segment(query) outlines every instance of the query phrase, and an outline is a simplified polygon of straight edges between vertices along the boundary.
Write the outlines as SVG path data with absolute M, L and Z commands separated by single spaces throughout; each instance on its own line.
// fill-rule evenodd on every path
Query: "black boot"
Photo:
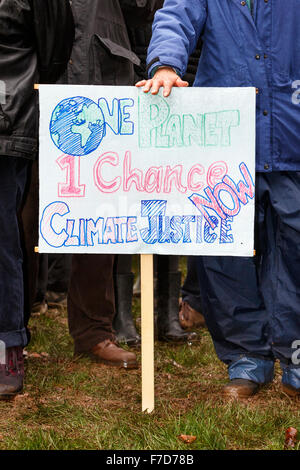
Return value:
M 178 315 L 179 307 L 179 300 L 181 281 L 181 272 L 170 272 L 168 273 L 164 272 L 158 274 L 157 295 L 157 320 L 158 338 L 160 341 L 164 341 L 178 343 L 190 343 L 199 339 L 197 333 L 193 332 L 186 332 L 181 328 Z
M 116 313 L 113 323 L 113 327 L 116 332 L 116 338 L 119 343 L 125 343 L 130 346 L 136 346 L 140 345 L 141 339 L 136 330 L 132 316 L 132 306 L 133 284 L 133 280 L 134 276 L 132 272 L 128 274 L 117 274 L 115 280 Z

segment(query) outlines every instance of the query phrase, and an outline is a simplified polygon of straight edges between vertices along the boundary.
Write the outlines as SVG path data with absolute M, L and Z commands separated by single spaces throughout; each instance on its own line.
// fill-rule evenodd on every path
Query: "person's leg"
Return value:
M 178 315 L 179 311 L 179 302 L 181 279 L 181 273 L 178 269 L 179 263 L 179 256 L 169 256 L 159 255 L 157 258 L 157 321 L 158 339 L 162 341 L 175 342 L 173 343 L 187 342 L 189 343 L 197 339 L 197 334 L 194 332 L 186 332 L 181 328 Z
M 282 382 L 285 391 L 292 395 L 300 394 L 300 292 L 299 288 L 300 270 L 300 172 L 278 172 L 266 176 L 272 209 L 272 219 L 268 225 L 273 228 L 274 237 L 271 261 L 266 266 L 262 277 L 262 281 L 266 305 L 270 313 L 270 333 L 274 355 L 280 360 L 283 373 Z
M 132 315 L 133 280 L 134 276 L 131 270 L 132 262 L 132 255 L 117 255 L 115 260 L 114 275 L 115 300 L 116 304 L 116 312 L 113 323 L 113 326 L 116 332 L 116 337 L 118 342 L 127 344 L 130 346 L 139 346 L 141 339 L 137 332 Z
M 0 399 L 13 396 L 22 390 L 24 373 L 23 354 L 23 348 L 27 343 L 27 336 L 24 324 L 24 301 L 23 272 L 22 265 L 23 261 L 17 213 L 21 205 L 28 169 L 28 161 L 9 157 L 0 157 L 0 284 L 0 343 L 6 350 L 6 364 L 0 364 Z
M 39 183 L 38 176 L 38 162 L 36 161 L 29 164 L 31 165 L 26 184 L 23 203 L 20 214 L 20 221 L 21 237 L 24 260 L 23 264 L 24 282 L 24 316 L 25 326 L 27 327 L 34 302 L 36 297 L 39 266 L 39 255 L 35 252 L 35 248 L 38 244 L 38 219 L 39 197 L 38 187 Z
M 0 261 L 0 340 L 5 342 L 6 347 L 17 346 L 25 346 L 27 342 L 26 332 L 24 326 L 23 309 L 24 305 L 23 274 L 22 266 L 23 262 L 23 256 L 21 246 L 18 220 L 17 213 L 22 201 L 27 174 L 28 162 L 20 158 L 20 160 L 8 157 L 0 157 L 0 248 L 1 252 Z
M 266 225 L 268 221 L 266 217 L 266 209 L 269 205 L 268 201 L 266 184 L 263 176 L 257 174 L 256 185 L 256 242 L 257 256 L 253 258 L 231 257 L 199 257 L 197 262 L 199 281 L 201 286 L 203 309 L 207 325 L 212 337 L 218 357 L 228 365 L 229 376 L 231 381 L 243 379 L 258 384 L 264 384 L 272 381 L 274 372 L 274 359 L 271 346 L 270 334 L 269 313 L 266 308 L 261 288 L 260 274 L 261 264 L 266 262 L 269 245 L 268 236 L 266 239 Z M 249 391 L 250 395 L 258 389 L 253 388 Z M 231 389 L 227 387 L 226 391 L 230 393 Z
M 72 264 L 71 277 L 68 295 L 68 305 L 69 327 L 70 333 L 74 340 L 75 353 L 83 353 L 88 351 L 99 342 L 107 339 L 114 340 L 114 335 L 112 328 L 112 323 L 115 312 L 114 299 L 113 276 L 113 269 L 114 255 L 81 255 L 77 254 L 72 256 Z
M 48 281 L 48 255 L 46 254 L 40 254 L 39 257 L 39 270 L 38 274 L 37 291 L 36 297 L 39 301 L 46 298 L 47 287 Z
M 39 254 L 38 259 L 38 271 L 37 276 L 35 301 L 31 309 L 31 313 L 38 313 L 43 314 L 47 312 L 48 308 L 48 304 L 46 300 L 47 287 L 48 281 L 48 255 L 43 253 L 44 254 Z
M 134 354 L 117 347 L 114 343 L 115 337 L 113 330 L 112 324 L 115 313 L 113 274 L 114 255 L 90 255 L 74 255 L 72 259 L 72 265 L 71 276 L 68 295 L 68 309 L 69 327 L 70 333 L 74 340 L 74 346 L 75 354 L 79 354 L 88 353 L 94 359 L 98 361 L 127 368 L 136 366 L 136 359 Z
M 182 296 L 182 300 L 179 315 L 179 319 L 181 327 L 185 329 L 189 329 L 199 327 L 205 327 L 205 321 L 204 316 L 200 312 L 202 311 L 200 287 L 198 279 L 197 268 L 197 257 L 193 256 L 187 256 L 187 274 L 185 280 L 181 289 Z
M 48 268 L 47 300 L 49 305 L 54 304 L 54 306 L 58 305 L 62 306 L 66 306 L 67 300 L 67 295 L 70 278 L 71 274 L 72 256 L 67 254 L 50 254 L 48 258 L 49 259 Z
M 194 309 L 200 312 L 202 308 L 201 303 L 201 295 L 200 288 L 198 280 L 197 265 L 197 257 L 193 256 L 187 256 L 187 274 L 184 282 L 181 289 L 182 295 L 182 300 L 188 303 Z
M 257 271 L 254 258 L 216 257 L 201 257 L 198 261 L 199 276 L 203 290 L 203 296 L 204 312 L 207 325 L 212 337 L 218 357 L 229 366 L 229 373 L 230 379 L 241 378 L 260 383 L 265 383 L 271 381 L 273 377 L 273 363 L 269 338 L 269 328 L 268 317 L 258 285 Z

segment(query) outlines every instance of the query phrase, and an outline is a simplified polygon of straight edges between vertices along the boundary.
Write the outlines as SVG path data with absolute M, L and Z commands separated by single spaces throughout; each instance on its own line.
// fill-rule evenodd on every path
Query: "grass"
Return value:
M 155 382 L 156 403 L 155 412 L 150 415 L 141 412 L 141 391 L 140 370 L 125 371 L 95 364 L 88 359 L 73 360 L 73 345 L 67 329 L 66 311 L 53 309 L 44 315 L 33 317 L 30 324 L 32 340 L 28 348 L 28 358 L 26 362 L 26 380 L 24 393 L 10 402 L 0 402 L 0 449 L 70 450 L 75 449 L 182 450 L 211 449 L 246 449 L 283 450 L 286 427 L 292 426 L 300 430 L 299 400 L 293 400 L 280 391 L 280 371 L 278 365 L 275 382 L 261 391 L 254 398 L 240 402 L 229 402 L 222 398 L 221 390 L 227 379 L 226 368 L 216 357 L 210 337 L 206 330 L 201 330 L 202 341 L 191 346 L 173 346 L 161 343 L 155 343 Z M 177 438 L 179 434 L 190 434 L 198 437 L 195 442 L 186 445 Z M 139 299 L 134 302 L 135 315 L 139 317 Z M 299 441 L 295 449 L 300 449 Z

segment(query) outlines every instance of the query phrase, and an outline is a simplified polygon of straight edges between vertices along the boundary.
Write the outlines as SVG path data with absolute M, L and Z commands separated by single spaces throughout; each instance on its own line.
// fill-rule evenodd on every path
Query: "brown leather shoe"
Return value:
M 179 321 L 182 328 L 185 329 L 202 328 L 206 327 L 205 319 L 203 315 L 199 312 L 191 307 L 188 302 L 182 301 L 180 305 L 179 317 Z
M 297 389 L 290 385 L 284 384 L 282 384 L 282 391 L 288 395 L 289 396 L 294 398 L 296 397 L 300 397 L 300 390 L 299 388 Z
M 243 398 L 248 398 L 256 394 L 261 386 L 257 383 L 249 380 L 243 379 L 234 379 L 224 386 L 223 391 L 223 396 L 230 398 L 238 399 Z
M 112 366 L 121 367 L 128 369 L 132 369 L 138 367 L 136 356 L 133 352 L 130 352 L 118 347 L 116 343 L 108 339 L 107 339 L 93 347 L 89 355 L 91 359 L 97 362 Z

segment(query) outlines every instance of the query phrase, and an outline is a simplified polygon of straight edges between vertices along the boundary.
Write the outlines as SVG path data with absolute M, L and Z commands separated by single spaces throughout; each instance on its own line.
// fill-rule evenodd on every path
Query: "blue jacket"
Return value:
M 209 87 L 236 87 L 253 86 L 257 88 L 257 171 L 300 171 L 300 25 L 299 20 L 300 0 L 254 0 L 254 10 L 252 15 L 245 1 L 235 0 L 165 0 L 164 7 L 156 13 L 153 28 L 153 34 L 148 53 L 149 76 L 156 65 L 169 65 L 179 70 L 182 76 L 185 72 L 189 55 L 193 51 L 200 35 L 203 41 L 203 47 L 194 86 Z

